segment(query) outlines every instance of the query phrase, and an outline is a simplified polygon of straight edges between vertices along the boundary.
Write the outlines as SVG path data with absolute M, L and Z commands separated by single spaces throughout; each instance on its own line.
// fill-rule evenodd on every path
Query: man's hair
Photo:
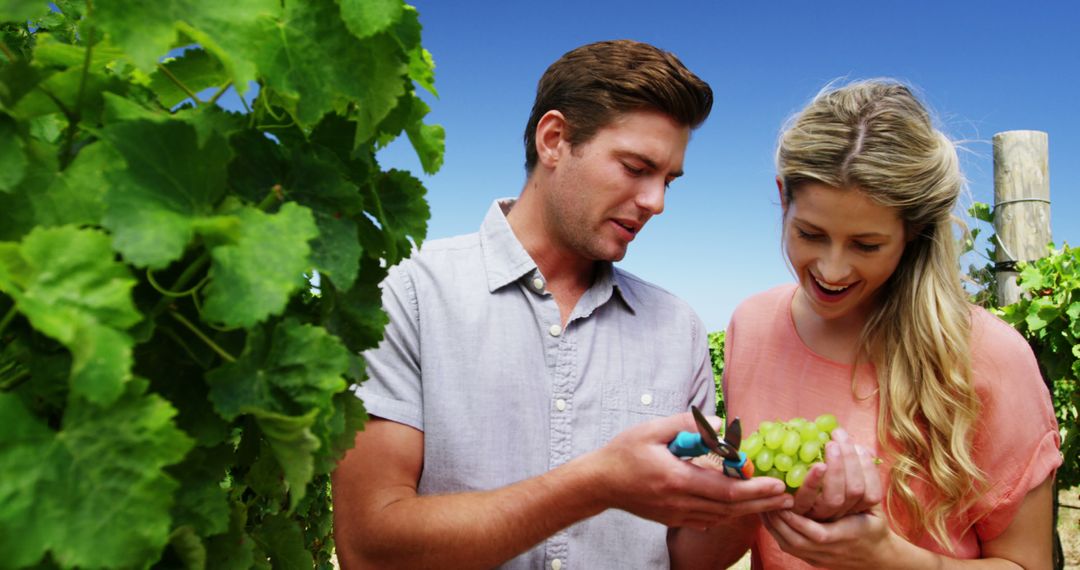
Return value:
M 538 83 L 536 98 L 524 135 L 526 155 L 526 172 L 531 173 L 538 159 L 535 143 L 535 132 L 540 118 L 550 110 L 560 111 L 566 119 L 569 131 L 568 140 L 574 146 L 587 142 L 598 131 L 624 113 L 646 109 L 660 111 L 679 123 L 694 129 L 708 117 L 714 99 L 710 86 L 686 68 L 676 56 L 651 45 L 629 40 L 616 40 L 588 44 L 566 53 L 548 68 Z

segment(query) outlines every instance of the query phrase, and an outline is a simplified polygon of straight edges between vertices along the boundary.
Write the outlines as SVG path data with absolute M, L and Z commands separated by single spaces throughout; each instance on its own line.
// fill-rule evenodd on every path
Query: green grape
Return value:
M 758 432 L 755 432 L 742 442 L 741 451 L 745 452 L 748 458 L 752 460 L 756 457 L 758 452 L 762 449 L 763 445 L 762 438 Z
M 831 440 L 831 436 L 829 432 L 823 431 L 818 431 L 818 438 L 819 442 L 823 445 Z
M 812 441 L 818 441 L 819 434 L 822 433 L 815 423 L 808 422 L 799 428 L 799 435 L 803 442 Z
M 802 428 L 806 424 L 810 423 L 807 419 L 800 417 L 796 417 L 787 421 L 786 423 L 788 427 L 794 428 L 797 430 Z
M 826 413 L 817 417 L 814 422 L 820 430 L 830 433 L 838 426 L 838 422 L 836 416 L 832 414 Z
M 799 432 L 794 430 L 787 430 L 784 436 L 780 449 L 783 454 L 793 456 L 797 454 L 801 445 L 801 441 Z
M 785 478 L 785 482 L 788 486 L 796 489 L 802 486 L 807 474 L 808 470 L 807 464 L 800 462 L 793 465 L 787 472 Z
M 820 458 L 821 444 L 815 437 L 815 439 L 803 442 L 798 452 L 799 461 L 809 464 Z
M 785 436 L 786 430 L 781 425 L 777 424 L 772 426 L 770 430 L 764 433 L 764 441 L 765 447 L 775 450 L 781 447 Z
M 788 472 L 795 462 L 793 456 L 782 453 L 776 455 L 773 460 L 773 467 L 782 472 Z
M 755 468 L 763 472 L 772 468 L 774 459 L 773 451 L 766 448 L 760 450 L 754 460 Z
M 777 422 L 766 420 L 759 424 L 757 432 L 763 434 L 771 430 L 777 423 Z
M 785 477 L 784 473 L 781 472 L 774 468 L 764 473 L 763 476 L 770 477 L 784 481 Z

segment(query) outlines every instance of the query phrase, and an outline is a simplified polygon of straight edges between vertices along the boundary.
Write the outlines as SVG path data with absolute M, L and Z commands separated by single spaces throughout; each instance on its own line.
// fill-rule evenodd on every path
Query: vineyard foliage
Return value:
M 998 308 L 995 312 L 1025 336 L 1032 347 L 1051 390 L 1057 419 L 1064 435 L 1062 450 L 1064 461 L 1057 474 L 1059 488 L 1072 488 L 1080 483 L 1080 393 L 1078 389 L 1080 385 L 1080 249 L 1070 248 L 1067 244 L 1058 249 L 1051 244 L 1048 255 L 1033 262 L 1020 264 L 1018 282 L 1024 294 L 1017 303 Z
M 347 388 L 365 377 L 359 352 L 379 342 L 385 322 L 378 287 L 387 270 L 424 240 L 429 212 L 421 182 L 408 172 L 380 168 L 375 152 L 404 133 L 429 174 L 442 165 L 444 131 L 423 121 L 429 109 L 417 89 L 435 94 L 432 56 L 422 47 L 418 13 L 400 0 L 238 0 L 229 2 L 88 0 L 0 1 L 0 565 L 7 567 L 327 568 L 333 548 L 328 474 L 366 419 L 362 404 Z M 229 97 L 242 112 L 220 106 Z

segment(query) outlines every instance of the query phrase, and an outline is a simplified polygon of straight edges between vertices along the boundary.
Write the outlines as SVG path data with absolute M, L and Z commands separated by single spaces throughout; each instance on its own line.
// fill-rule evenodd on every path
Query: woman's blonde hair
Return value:
M 980 403 L 972 382 L 969 355 L 970 309 L 961 283 L 953 212 L 964 183 L 953 142 L 933 126 L 930 115 L 908 87 L 893 80 L 869 80 L 824 90 L 793 120 L 780 137 L 776 160 L 786 203 L 790 205 L 802 183 L 814 182 L 864 194 L 876 203 L 896 209 L 905 226 L 907 244 L 896 271 L 882 287 L 879 304 L 866 323 L 861 334 L 862 355 L 877 367 L 879 397 L 878 438 L 892 461 L 886 503 L 891 512 L 898 506 L 910 512 L 911 528 L 897 529 L 912 538 L 926 532 L 947 549 L 953 549 L 947 528 L 948 516 L 969 509 L 985 479 L 972 458 L 972 437 Z M 927 503 L 913 492 L 916 485 L 929 487 L 933 498 Z

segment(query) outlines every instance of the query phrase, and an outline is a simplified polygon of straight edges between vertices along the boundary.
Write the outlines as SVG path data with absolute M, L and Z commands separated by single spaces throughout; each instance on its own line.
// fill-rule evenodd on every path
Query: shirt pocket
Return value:
M 625 382 L 604 384 L 603 392 L 601 436 L 601 445 L 605 444 L 626 429 L 642 422 L 683 412 L 689 410 L 689 399 L 685 393 L 660 386 L 646 383 Z

